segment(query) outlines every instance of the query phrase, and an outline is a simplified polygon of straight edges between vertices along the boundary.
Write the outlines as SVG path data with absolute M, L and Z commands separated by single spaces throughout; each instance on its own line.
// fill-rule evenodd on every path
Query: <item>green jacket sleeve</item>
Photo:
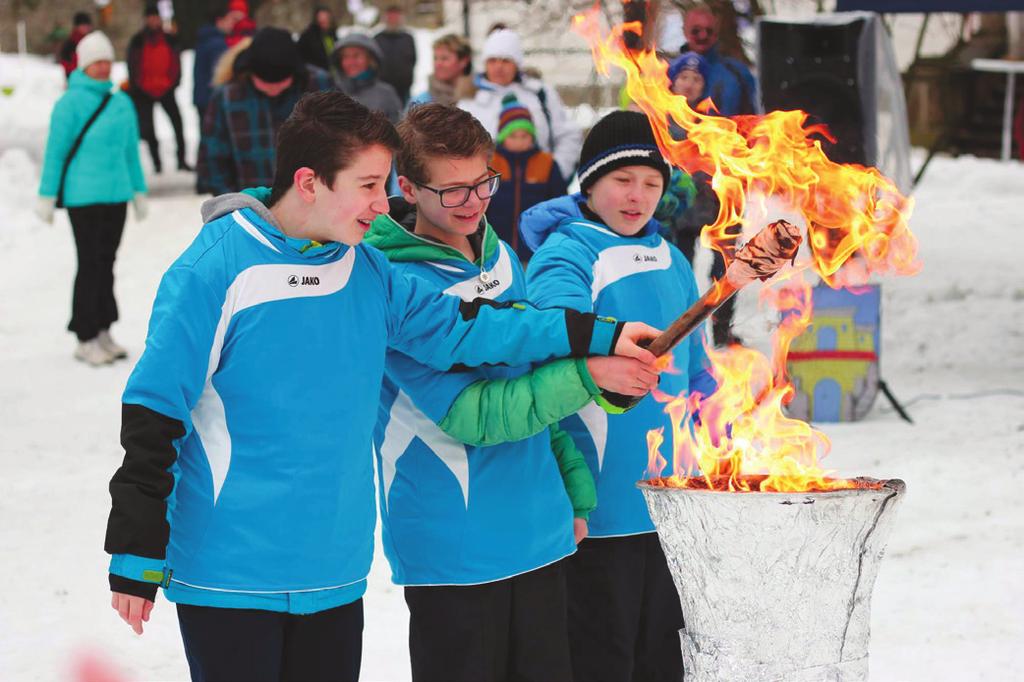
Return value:
M 439 425 L 444 432 L 459 441 L 470 445 L 485 446 L 525 439 L 539 433 L 545 428 L 578 411 L 601 392 L 587 371 L 585 359 L 564 359 L 548 363 L 514 379 L 482 380 L 469 385 L 458 395 Z
M 597 506 L 596 486 L 591 472 L 582 453 L 576 446 L 570 435 L 555 423 L 550 428 L 550 442 L 560 470 L 563 482 L 574 511 L 574 517 L 588 519 L 590 514 Z

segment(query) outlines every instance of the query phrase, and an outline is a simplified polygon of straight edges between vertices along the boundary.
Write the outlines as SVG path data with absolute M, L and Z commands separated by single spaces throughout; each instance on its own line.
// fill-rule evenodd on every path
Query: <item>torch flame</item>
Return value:
M 783 492 L 838 489 L 856 487 L 857 483 L 832 478 L 818 464 L 830 448 L 829 438 L 805 422 L 785 416 L 782 407 L 793 397 L 793 389 L 781 369 L 792 340 L 806 329 L 810 321 L 811 287 L 800 279 L 776 293 L 776 303 L 789 309 L 775 336 L 774 362 L 753 349 L 735 346 L 722 350 L 709 349 L 710 370 L 719 387 L 710 397 L 691 392 L 670 400 L 666 406 L 672 426 L 672 456 L 674 475 L 661 480 L 662 485 L 736 491 L 753 490 Z M 651 472 L 657 477 L 667 464 L 660 454 L 661 434 L 648 440 Z M 700 472 L 691 477 L 686 472 Z
M 774 197 L 804 217 L 808 253 L 775 279 L 785 282 L 779 290 L 765 289 L 761 297 L 787 313 L 774 336 L 771 360 L 754 350 L 735 346 L 722 351 L 708 350 L 711 372 L 719 386 L 713 395 L 660 396 L 672 426 L 673 477 L 658 478 L 667 463 L 659 452 L 664 436 L 660 430 L 648 434 L 649 476 L 654 484 L 736 491 L 806 491 L 858 487 L 858 482 L 834 479 L 818 465 L 831 446 L 827 437 L 802 421 L 786 417 L 782 409 L 795 395 L 784 368 L 791 342 L 809 326 L 811 318 L 811 290 L 800 274 L 810 269 L 831 287 L 864 285 L 873 273 L 913 274 L 919 270 L 916 239 L 907 226 L 913 202 L 875 168 L 830 162 L 814 134 L 832 139 L 825 126 L 808 126 L 805 111 L 776 111 L 763 115 L 725 117 L 714 114 L 714 103 L 707 99 L 692 110 L 685 98 L 670 93 L 666 64 L 651 50 L 628 50 L 622 37 L 626 30 L 641 35 L 643 26 L 635 22 L 602 31 L 597 7 L 573 18 L 573 29 L 589 43 L 598 72 L 606 76 L 612 64 L 626 71 L 626 92 L 647 116 L 662 152 L 671 163 L 689 173 L 706 172 L 721 206 L 715 222 L 702 228 L 701 243 L 719 251 L 729 264 L 737 237 L 728 228 L 743 223 L 750 197 Z M 669 128 L 670 119 L 686 132 L 685 140 L 674 139 Z
M 695 112 L 684 98 L 669 91 L 666 65 L 652 50 L 629 51 L 621 38 L 626 31 L 642 34 L 642 25 L 636 22 L 620 25 L 605 35 L 601 28 L 597 8 L 573 18 L 573 29 L 589 42 L 597 70 L 607 76 L 611 64 L 626 71 L 628 95 L 649 118 L 661 151 L 672 164 L 691 174 L 701 170 L 712 177 L 712 187 L 721 202 L 717 220 L 702 231 L 702 243 L 718 250 L 729 260 L 735 236 L 725 232 L 730 226 L 742 223 L 748 196 L 760 195 L 775 196 L 799 211 L 806 219 L 813 269 L 832 286 L 852 284 L 838 272 L 855 252 L 864 262 L 851 273 L 858 279 L 867 274 L 892 271 L 898 274 L 913 274 L 920 268 L 916 260 L 916 240 L 907 227 L 913 201 L 901 194 L 895 184 L 876 169 L 853 164 L 837 164 L 828 159 L 814 133 L 830 137 L 824 126 L 804 127 L 808 114 L 800 111 L 774 111 L 762 116 L 752 115 L 729 118 L 710 114 L 713 104 L 706 101 Z M 685 140 L 675 140 L 669 132 L 669 117 L 687 133 Z

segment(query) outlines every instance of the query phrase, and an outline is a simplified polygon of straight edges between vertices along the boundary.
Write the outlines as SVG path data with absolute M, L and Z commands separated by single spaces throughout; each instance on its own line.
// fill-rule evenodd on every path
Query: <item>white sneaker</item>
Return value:
M 112 355 L 101 346 L 97 337 L 84 342 L 80 342 L 74 353 L 75 358 L 95 367 L 105 365 L 111 363 L 114 359 Z
M 102 349 L 108 353 L 112 359 L 126 358 L 128 354 L 126 349 L 115 342 L 112 338 L 108 330 L 103 330 L 97 335 L 97 340 Z

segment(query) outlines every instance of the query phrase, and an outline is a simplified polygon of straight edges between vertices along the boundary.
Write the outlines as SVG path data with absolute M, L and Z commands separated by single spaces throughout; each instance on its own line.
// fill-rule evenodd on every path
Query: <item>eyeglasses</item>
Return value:
M 458 186 L 440 189 L 434 188 L 418 182 L 414 183 L 419 187 L 433 192 L 438 195 L 442 207 L 449 208 L 461 207 L 468 202 L 471 192 L 475 192 L 479 199 L 486 200 L 492 197 L 496 192 L 499 186 L 500 174 L 488 167 L 489 172 L 493 174 L 475 185 Z

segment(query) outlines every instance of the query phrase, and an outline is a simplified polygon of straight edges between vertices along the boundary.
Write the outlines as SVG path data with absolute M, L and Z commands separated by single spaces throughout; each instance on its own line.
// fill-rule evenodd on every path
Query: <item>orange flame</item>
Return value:
M 777 197 L 801 213 L 806 221 L 813 269 L 832 286 L 861 283 L 867 274 L 892 271 L 898 274 L 912 274 L 920 268 L 916 260 L 916 240 L 907 227 L 913 200 L 903 196 L 893 182 L 875 169 L 853 164 L 837 164 L 828 159 L 813 134 L 830 135 L 823 126 L 804 127 L 808 115 L 800 111 L 774 111 L 762 116 L 754 115 L 729 118 L 710 113 L 713 104 L 706 101 L 695 112 L 683 97 L 672 94 L 668 87 L 667 66 L 652 50 L 629 51 L 621 38 L 625 30 L 641 34 L 643 26 L 636 22 L 618 26 L 605 35 L 601 28 L 597 8 L 573 18 L 573 29 L 589 42 L 597 70 L 607 76 L 611 64 L 623 69 L 627 76 L 626 93 L 648 117 L 661 150 L 673 165 L 691 174 L 701 170 L 712 177 L 712 187 L 721 202 L 716 221 L 702 230 L 702 244 L 718 249 L 729 260 L 735 236 L 726 233 L 728 227 L 742 223 L 748 197 L 762 195 Z M 674 139 L 669 130 L 669 117 L 687 132 L 685 140 Z M 862 263 L 839 275 L 839 269 L 856 252 Z
M 648 117 L 661 151 L 671 163 L 689 173 L 706 172 L 721 205 L 716 221 L 702 230 L 702 244 L 718 250 L 729 263 L 737 238 L 728 228 L 743 223 L 751 197 L 772 197 L 803 216 L 808 253 L 775 279 L 787 282 L 778 290 L 765 289 L 761 297 L 786 313 L 774 336 L 771 360 L 754 350 L 735 346 L 723 351 L 708 350 L 710 369 L 719 386 L 713 395 L 660 396 L 672 426 L 673 477 L 659 478 L 667 463 L 659 451 L 665 435 L 659 429 L 648 434 L 649 474 L 652 484 L 734 491 L 806 491 L 858 487 L 859 482 L 834 479 L 818 465 L 830 448 L 829 438 L 802 421 L 786 417 L 782 409 L 795 395 L 784 370 L 790 343 L 807 328 L 811 320 L 811 289 L 799 274 L 809 268 L 832 287 L 863 285 L 873 273 L 914 274 L 919 268 L 916 239 L 907 226 L 913 202 L 875 168 L 830 162 L 814 134 L 833 139 L 824 126 L 805 126 L 807 114 L 800 111 L 776 111 L 763 115 L 725 117 L 714 114 L 714 103 L 707 99 L 694 109 L 668 89 L 667 66 L 652 49 L 632 51 L 624 47 L 623 32 L 642 33 L 640 23 L 621 25 L 603 32 L 597 7 L 573 18 L 573 29 L 589 42 L 597 70 L 605 76 L 613 64 L 627 72 L 626 93 Z M 669 130 L 670 119 L 686 132 L 685 139 L 675 139 Z
M 672 456 L 674 475 L 661 480 L 662 485 L 737 491 L 759 490 L 780 492 L 836 489 L 856 487 L 854 482 L 829 478 L 829 472 L 820 468 L 819 461 L 830 449 L 829 438 L 805 422 L 785 416 L 782 407 L 794 396 L 792 387 L 780 371 L 790 344 L 810 323 L 810 286 L 801 279 L 777 292 L 777 303 L 789 309 L 775 336 L 774 362 L 753 349 L 735 346 L 722 350 L 707 350 L 712 372 L 719 389 L 706 398 L 698 393 L 685 394 L 669 401 L 665 409 L 672 425 Z M 660 454 L 661 437 L 659 429 L 657 438 L 648 437 L 651 475 L 659 476 L 667 463 Z

